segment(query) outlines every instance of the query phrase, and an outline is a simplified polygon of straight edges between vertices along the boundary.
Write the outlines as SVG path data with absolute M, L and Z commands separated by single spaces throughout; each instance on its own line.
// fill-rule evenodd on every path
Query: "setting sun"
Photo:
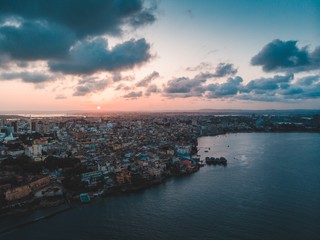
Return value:
M 98 111 L 99 110 L 102 108 L 99 106 L 96 107 Z

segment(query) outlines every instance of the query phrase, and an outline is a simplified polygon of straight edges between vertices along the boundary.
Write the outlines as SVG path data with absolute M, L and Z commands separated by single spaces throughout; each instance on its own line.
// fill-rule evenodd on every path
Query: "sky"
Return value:
M 320 109 L 320 0 L 258 0 L 116 0 L 102 1 L 72 0 L 0 0 L 0 88 L 1 94 L 0 111 L 63 111 L 72 110 L 95 111 L 161 111 L 215 109 Z

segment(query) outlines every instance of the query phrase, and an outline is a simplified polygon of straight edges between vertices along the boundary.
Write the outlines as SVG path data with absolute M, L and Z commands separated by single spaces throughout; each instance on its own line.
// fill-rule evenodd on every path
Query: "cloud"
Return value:
M 320 46 L 318 46 L 314 51 L 310 53 L 310 60 L 313 64 L 314 67 L 320 69 Z
M 121 72 L 115 71 L 113 74 L 113 81 L 116 82 L 120 81 L 122 78 Z
M 303 94 L 304 90 L 300 87 L 290 86 L 288 88 L 283 90 L 282 92 L 281 90 L 281 95 L 286 96 L 291 96 L 295 95 L 296 96 L 302 94 Z
M 58 100 L 65 99 L 66 99 L 66 96 L 65 96 L 61 94 L 58 95 L 54 98 Z
M 135 99 L 139 97 L 142 97 L 143 94 L 142 91 L 133 91 L 123 96 L 124 98 L 128 98 Z
M 10 68 L 7 66 L 11 65 L 9 64 L 11 60 L 9 56 L 5 54 L 1 54 L 1 51 L 0 53 L 0 69 L 6 69 Z
M 188 9 L 183 12 L 183 13 L 191 19 L 195 18 L 194 17 L 193 11 L 190 9 Z
M 304 89 L 303 94 L 302 94 L 299 96 L 297 96 L 301 99 L 313 99 L 320 98 L 320 83 L 318 82 L 317 84 L 310 86 Z
M 287 71 L 296 72 L 307 71 L 316 69 L 320 69 L 320 47 L 316 48 L 312 53 L 308 51 L 307 47 L 299 48 L 297 46 L 297 41 L 289 40 L 291 41 L 284 41 L 276 39 L 264 46 L 260 52 L 251 59 L 251 64 L 255 66 L 261 66 L 265 72 L 277 71 L 281 72 L 289 72 Z
M 194 93 L 201 91 L 201 89 L 200 89 L 203 83 L 206 82 L 206 79 L 192 79 L 185 77 L 181 77 L 179 78 L 173 79 L 169 81 L 168 81 L 167 85 L 164 89 L 164 92 L 168 94 L 178 94 L 182 93 L 185 97 L 185 93 L 189 93 L 194 92 Z M 196 96 L 200 95 L 197 93 Z
M 160 76 L 158 72 L 154 71 L 153 72 L 144 78 L 136 84 L 136 87 L 144 87 L 148 86 L 151 82 L 152 81 Z
M 131 75 L 124 76 L 120 73 L 122 72 L 116 71 L 114 71 L 113 74 L 113 80 L 114 82 L 125 81 L 131 81 L 135 80 L 135 77 Z
M 237 95 L 237 99 L 251 101 L 271 102 L 287 102 L 283 99 L 278 97 L 276 97 L 274 93 L 270 94 L 263 94 L 259 95 L 249 94 L 242 94 L 238 96 Z
M 243 79 L 239 76 L 227 78 L 224 82 L 216 83 L 209 82 L 210 75 L 203 74 L 201 79 L 198 74 L 193 78 L 182 77 L 173 79 L 167 82 L 162 92 L 164 97 L 173 98 L 185 98 L 192 97 L 206 99 L 214 99 L 218 98 L 223 99 L 235 99 L 271 102 L 280 102 L 299 101 L 305 99 L 311 99 L 320 98 L 320 75 L 312 75 L 297 79 L 295 79 L 293 74 L 278 75 L 268 78 L 261 78 L 252 80 L 245 84 Z
M 91 41 L 87 40 L 78 44 L 71 49 L 66 59 L 67 60 L 55 61 L 50 61 L 49 64 L 51 71 L 57 71 L 70 74 L 89 74 L 100 71 L 117 71 L 132 68 L 148 61 L 151 57 L 149 52 L 150 46 L 145 40 L 144 38 L 137 40 L 132 39 L 117 45 L 110 49 L 108 49 L 107 43 L 103 38 L 98 38 Z
M 215 50 L 211 50 L 207 52 L 207 55 L 210 55 L 215 53 L 219 51 L 218 49 L 213 49 Z
M 108 80 L 96 80 L 96 78 L 86 78 L 84 79 L 79 81 L 78 84 L 79 84 L 76 88 L 74 93 L 73 96 L 83 96 L 103 91 L 108 86 L 109 82 Z
M 132 25 L 133 27 L 137 27 L 145 25 L 151 23 L 153 23 L 156 19 L 153 13 L 153 11 L 145 10 L 147 11 L 143 11 L 137 14 L 129 20 L 131 26 Z
M 156 4 L 149 8 L 145 7 L 142 0 L 125 0 L 103 1 L 71 0 L 60 0 L 50 1 L 34 0 L 30 1 L 18 0 L 14 1 L 10 0 L 2 0 L 1 2 L 0 17 L 13 16 L 18 16 L 24 19 L 28 19 L 34 21 L 42 21 L 53 22 L 64 27 L 69 29 L 79 38 L 84 38 L 88 36 L 95 36 L 104 34 L 115 35 L 121 34 L 123 26 L 128 25 L 135 27 L 139 27 L 154 22 L 156 18 L 155 16 L 155 12 L 157 8 Z
M 51 1 L 33 0 L 29 1 L 19 0 L 0 0 L 0 67 L 5 68 L 14 62 L 21 67 L 28 66 L 29 61 L 44 61 L 49 66 L 49 70 L 72 74 L 89 74 L 101 71 L 119 71 L 136 67 L 150 60 L 151 56 L 149 52 L 150 46 L 144 38 L 136 40 L 132 39 L 118 44 L 111 49 L 103 38 L 110 36 L 120 37 L 130 27 L 134 29 L 153 23 L 156 19 L 157 1 L 129 0 L 97 1 L 77 0 L 59 0 Z
M 273 102 L 290 102 L 294 101 L 295 102 L 303 100 L 312 99 L 319 99 L 320 97 L 320 84 L 318 83 L 311 86 L 297 86 L 296 84 L 292 84 L 286 89 L 278 89 L 271 91 L 264 91 L 259 93 L 257 92 L 244 93 L 237 96 L 237 99 L 256 101 Z
M 227 63 L 219 63 L 214 74 L 216 78 L 217 77 L 222 77 L 230 75 L 235 75 L 237 73 L 237 69 L 234 68 L 233 64 Z
M 121 84 L 118 85 L 115 89 L 116 91 L 123 90 L 127 91 L 132 89 L 132 87 L 126 85 L 121 83 Z
M 299 79 L 297 82 L 298 85 L 307 86 L 309 86 L 315 83 L 320 81 L 320 75 L 314 75 L 310 76 L 307 76 Z
M 35 73 L 37 72 L 32 73 L 28 72 L 12 72 L 8 73 L 1 73 L 0 75 L 0 79 L 5 80 L 9 80 L 20 79 L 24 82 L 29 83 L 42 83 L 54 80 L 55 78 L 52 76 L 40 73 Z
M 288 86 L 282 84 L 285 84 L 289 82 L 294 78 L 293 74 L 288 74 L 284 76 L 281 76 L 277 75 L 272 78 L 262 78 L 254 80 L 251 80 L 242 90 L 242 92 L 249 92 L 254 91 L 259 92 L 275 90 L 281 88 L 288 88 Z
M 320 98 L 320 80 L 319 76 L 309 76 L 300 78 L 295 81 L 293 75 L 288 74 L 284 76 L 279 76 L 277 75 L 272 78 L 263 78 L 251 81 L 245 86 L 241 89 L 240 93 L 237 97 L 238 99 L 258 101 L 273 102 L 281 102 L 298 101 L 307 99 L 311 99 Z
M 44 22 L 21 21 L 20 26 L 8 25 L 4 25 L 0 27 L 0 53 L 9 56 L 9 60 L 13 59 L 16 60 L 34 60 L 41 59 L 45 60 L 50 59 L 59 59 L 67 54 L 71 46 L 76 39 L 72 32 L 61 26 L 52 23 Z
M 241 87 L 241 82 L 243 81 L 241 77 L 228 78 L 226 82 L 219 84 L 217 83 L 205 84 L 209 81 L 207 80 L 213 76 L 209 73 L 202 73 L 197 75 L 192 79 L 184 77 L 177 78 L 169 81 L 168 82 L 163 91 L 164 95 L 171 98 L 179 97 L 183 98 L 192 97 L 199 97 L 214 98 L 230 96 L 235 95 Z
M 297 79 L 297 81 L 291 84 L 287 91 L 284 91 L 280 93 L 284 95 L 288 98 L 294 97 L 296 99 L 309 99 L 320 98 L 320 76 L 318 75 L 311 75 L 309 76 L 308 76 Z
M 226 82 L 221 84 L 212 84 L 208 85 L 206 89 L 208 92 L 206 95 L 207 98 L 217 98 L 232 97 L 236 95 L 241 87 L 241 82 L 242 84 L 243 80 L 241 77 L 238 76 L 234 78 L 228 78 Z
M 237 73 L 237 69 L 235 69 L 233 64 L 229 63 L 220 63 L 216 66 L 215 71 L 214 73 L 209 72 L 212 70 L 213 66 L 209 63 L 203 62 L 197 66 L 193 68 L 190 67 L 186 68 L 186 70 L 191 71 L 202 71 L 207 70 L 204 72 L 202 72 L 196 76 L 199 78 L 219 78 L 227 76 L 232 76 L 236 74 Z
M 146 89 L 146 93 L 144 94 L 147 96 L 149 96 L 153 93 L 160 93 L 161 91 L 160 87 L 159 89 L 157 85 L 153 84 L 151 85 Z
M 213 68 L 211 63 L 205 62 L 201 62 L 200 64 L 195 67 L 187 67 L 186 70 L 189 71 L 198 71 L 211 70 Z

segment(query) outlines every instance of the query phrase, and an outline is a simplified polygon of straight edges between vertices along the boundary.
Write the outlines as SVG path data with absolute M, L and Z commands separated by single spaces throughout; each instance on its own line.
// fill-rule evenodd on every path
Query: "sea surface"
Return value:
M 23 113 L 18 112 L 14 113 L 0 113 L 0 115 L 13 115 L 25 117 L 40 118 L 47 118 L 64 117 L 83 117 L 83 115 L 81 114 L 77 114 L 59 113 Z
M 0 239 L 24 240 L 51 239 L 101 240 L 112 239 L 135 239 L 148 240 L 163 239 L 167 240 L 176 239 L 190 240 L 195 239 L 246 239 L 288 239 L 292 240 L 299 239 L 315 240 L 320 238 L 320 134 L 304 133 L 242 133 L 224 135 L 213 137 L 203 137 L 198 139 L 199 153 L 203 159 L 205 156 L 226 157 L 228 161 L 228 166 L 204 166 L 197 172 L 189 176 L 171 178 L 165 183 L 143 191 L 100 199 L 95 199 L 88 205 L 77 205 L 71 210 L 55 216 L 1 235 Z M 28 218 L 31 215 L 0 219 L 1 228 Z M 36 212 L 31 214 L 34 218 L 42 212 Z

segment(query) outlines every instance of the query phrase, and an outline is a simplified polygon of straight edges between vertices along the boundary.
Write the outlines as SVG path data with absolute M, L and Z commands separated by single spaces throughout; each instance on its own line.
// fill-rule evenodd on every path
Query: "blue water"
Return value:
M 320 134 L 302 133 L 242 133 L 213 137 L 203 137 L 199 139 L 199 152 L 202 158 L 206 156 L 225 157 L 229 160 L 227 167 L 219 166 L 205 166 L 196 173 L 189 176 L 172 178 L 163 184 L 140 192 L 96 200 L 88 205 L 80 205 L 67 212 L 5 234 L 0 235 L 0 239 L 44 239 L 48 240 L 53 239 L 140 239 L 144 240 L 163 239 L 289 239 L 320 239 Z M 1 219 L 0 224 L 5 226 L 5 219 Z

